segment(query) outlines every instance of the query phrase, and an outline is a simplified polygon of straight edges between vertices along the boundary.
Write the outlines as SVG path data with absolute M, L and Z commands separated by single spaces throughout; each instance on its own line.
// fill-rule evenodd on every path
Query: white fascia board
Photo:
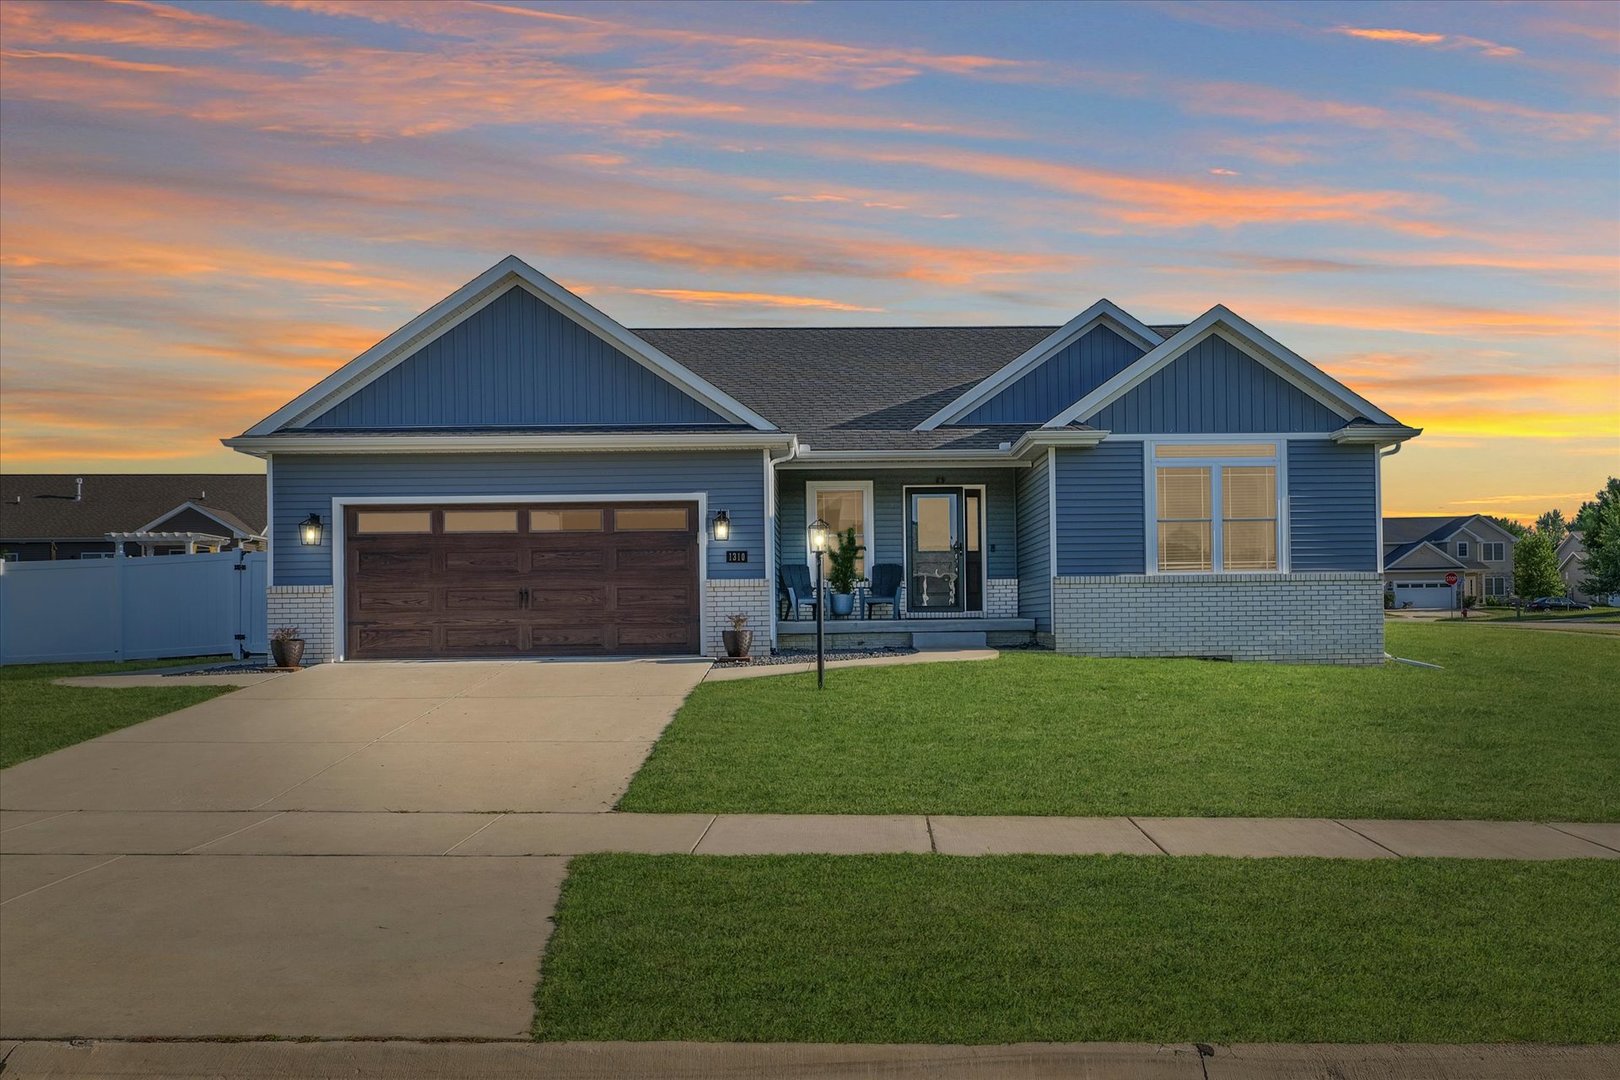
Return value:
M 1152 350 L 1164 340 L 1160 335 L 1104 297 L 1021 355 L 919 424 L 914 430 L 923 431 L 956 422 L 1099 325 L 1104 323 L 1143 349 Z
M 1388 563 L 1384 569 L 1389 570 L 1399 569 L 1401 565 L 1417 555 L 1422 554 L 1437 556 L 1450 566 L 1459 569 L 1466 569 L 1464 564 L 1446 553 L 1431 542 L 1426 541 L 1394 562 Z M 1416 567 L 1415 570 L 1430 569 L 1433 567 Z
M 1105 430 L 1081 430 L 1066 428 L 1057 430 L 1039 429 L 1025 433 L 1013 445 L 1010 452 L 1015 457 L 1029 456 L 1036 452 L 1050 448 L 1071 447 L 1089 448 L 1097 445 L 1111 434 Z
M 1372 444 L 1381 446 L 1400 443 L 1416 437 L 1422 434 L 1423 429 L 1402 425 L 1381 425 L 1357 425 L 1347 426 L 1330 433 L 1329 437 L 1334 443 L 1349 444 Z
M 1212 333 L 1217 333 L 1254 359 L 1349 421 L 1359 416 L 1390 427 L 1404 427 L 1398 421 L 1222 305 L 1217 305 L 1045 424 L 1046 428 L 1058 428 L 1088 417 L 1132 391 Z
M 193 501 L 188 500 L 133 531 L 137 533 L 144 533 L 149 532 L 159 524 L 187 510 L 193 510 L 209 518 L 227 529 L 231 537 L 235 537 L 239 535 L 251 538 L 257 538 L 257 534 L 240 534 L 235 527 L 220 519 L 207 508 Z
M 797 438 L 785 432 L 690 433 L 560 434 L 440 435 L 384 434 L 360 436 L 244 436 L 220 441 L 226 446 L 251 455 L 315 453 L 327 454 L 424 453 L 631 451 L 752 449 L 769 448 L 793 450 Z
M 783 462 L 777 467 L 791 469 L 815 469 L 833 465 L 862 464 L 892 468 L 909 467 L 926 469 L 946 465 L 958 467 L 1025 467 L 1029 463 L 1018 460 L 1008 451 L 996 449 L 904 450 L 833 450 L 817 451 L 801 446 L 798 453 L 789 461 Z
M 244 436 L 261 436 L 307 420 L 368 385 L 421 348 L 463 322 L 516 284 L 569 318 L 728 419 L 764 431 L 777 430 L 773 424 L 637 336 L 605 314 L 513 255 L 508 256 L 246 431 Z

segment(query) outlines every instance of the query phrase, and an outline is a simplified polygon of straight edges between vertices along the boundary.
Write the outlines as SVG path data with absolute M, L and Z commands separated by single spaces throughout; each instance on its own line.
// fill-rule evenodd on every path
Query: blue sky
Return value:
M 1185 321 L 1222 301 L 1427 434 L 1389 464 L 1385 499 L 1392 512 L 1569 510 L 1620 466 L 1619 4 L 659 4 L 11 3 L 2 8 L 4 167 L 0 175 L 0 451 L 12 469 L 252 468 L 217 445 L 506 253 L 516 253 L 629 325 L 1059 323 L 1104 294 L 1149 322 Z

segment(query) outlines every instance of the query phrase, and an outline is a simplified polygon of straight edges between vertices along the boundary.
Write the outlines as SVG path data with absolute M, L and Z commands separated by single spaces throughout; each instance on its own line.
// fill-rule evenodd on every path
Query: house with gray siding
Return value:
M 1460 606 L 1463 599 L 1507 601 L 1514 593 L 1513 549 L 1517 539 L 1513 533 L 1480 514 L 1386 517 L 1382 523 L 1386 588 L 1396 608 L 1452 609 Z M 1456 576 L 1452 584 L 1445 580 L 1448 574 Z
M 1185 324 L 1149 325 L 1102 299 L 1061 326 L 626 328 L 515 257 L 506 258 L 226 445 L 266 460 L 270 508 L 269 622 L 300 627 L 312 659 L 715 654 L 730 615 L 747 615 L 759 638 L 790 647 L 810 641 L 808 610 L 787 602 L 789 581 L 814 572 L 806 531 L 813 520 L 857 535 L 860 577 L 849 616 L 827 621 L 834 645 L 1046 644 L 1073 654 L 1375 663 L 1383 659 L 1380 461 L 1418 434 L 1222 305 Z M 880 566 L 901 581 L 896 604 L 867 605 L 866 584 Z

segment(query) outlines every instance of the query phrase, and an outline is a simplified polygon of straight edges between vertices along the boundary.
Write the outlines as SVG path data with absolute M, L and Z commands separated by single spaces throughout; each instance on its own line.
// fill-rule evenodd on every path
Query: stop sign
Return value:
M 1448 586 L 1455 586 L 1458 580 L 1458 575 L 1453 572 L 1448 572 L 1445 576 L 1445 581 Z

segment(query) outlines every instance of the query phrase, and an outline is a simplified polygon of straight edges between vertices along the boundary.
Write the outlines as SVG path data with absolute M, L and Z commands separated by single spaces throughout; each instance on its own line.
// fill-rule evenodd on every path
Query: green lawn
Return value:
M 0 667 L 0 769 L 229 692 L 231 688 L 190 685 L 178 679 L 172 688 L 91 688 L 54 686 L 51 681 L 58 678 L 129 672 L 146 668 L 171 667 L 193 662 L 228 659 L 222 656 L 113 663 L 74 663 Z
M 1367 668 L 1149 660 L 1096 660 L 1016 651 L 993 661 L 834 671 L 820 694 L 808 674 L 701 685 L 689 699 L 623 798 L 620 809 L 652 812 L 919 813 L 1075 815 L 1318 816 L 1575 820 L 1620 820 L 1620 711 L 1614 694 L 1620 641 L 1611 636 L 1507 632 L 1484 624 L 1391 622 L 1386 637 L 1391 653 L 1444 665 L 1437 671 L 1396 664 Z
M 1528 862 L 1090 857 L 789 856 L 744 858 L 596 855 L 573 860 L 537 991 L 536 1037 L 550 1040 L 649 1040 L 988 1043 L 1021 1041 L 1602 1042 L 1620 1040 L 1620 985 L 1612 966 L 1620 950 L 1620 864 L 1601 861 Z

